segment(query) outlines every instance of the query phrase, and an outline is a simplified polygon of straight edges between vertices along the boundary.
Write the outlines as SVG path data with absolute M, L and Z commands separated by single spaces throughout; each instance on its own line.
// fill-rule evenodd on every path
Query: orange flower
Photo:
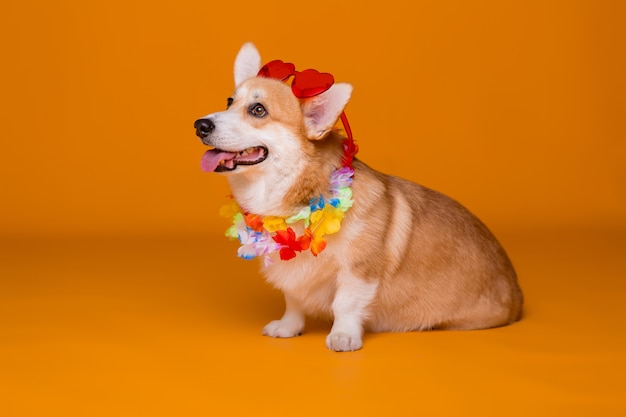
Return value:
M 247 212 L 244 216 L 246 224 L 249 228 L 257 232 L 262 232 L 263 230 L 263 224 L 262 217 L 259 215 L 248 213 Z
M 316 239 L 311 241 L 311 251 L 314 256 L 316 256 L 324 250 L 327 244 L 326 240 L 323 238 L 319 238 L 321 239 Z

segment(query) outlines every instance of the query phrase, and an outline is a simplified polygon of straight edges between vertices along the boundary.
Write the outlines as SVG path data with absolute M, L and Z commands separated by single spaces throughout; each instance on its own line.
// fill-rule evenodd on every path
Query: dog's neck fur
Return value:
M 249 169 L 239 173 L 233 173 L 228 176 L 229 184 L 234 197 L 237 202 L 244 211 L 261 215 L 290 216 L 297 212 L 303 207 L 309 205 L 310 200 L 321 195 L 327 195 L 330 188 L 330 174 L 341 166 L 342 146 L 342 136 L 333 131 L 328 134 L 324 139 L 312 141 L 302 138 L 305 144 L 302 148 L 302 153 L 293 164 L 269 171 L 253 169 Z

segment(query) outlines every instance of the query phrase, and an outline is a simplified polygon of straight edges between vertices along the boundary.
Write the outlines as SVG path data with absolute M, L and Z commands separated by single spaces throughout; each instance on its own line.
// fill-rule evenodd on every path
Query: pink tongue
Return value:
M 207 172 L 213 172 L 217 167 L 222 160 L 228 160 L 233 158 L 238 154 L 234 153 L 220 151 L 216 149 L 205 151 L 200 164 L 202 171 Z

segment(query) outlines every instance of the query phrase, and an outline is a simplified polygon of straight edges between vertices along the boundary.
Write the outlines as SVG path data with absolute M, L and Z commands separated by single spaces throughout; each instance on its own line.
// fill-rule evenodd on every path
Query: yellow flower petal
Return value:
M 271 233 L 280 230 L 286 230 L 287 226 L 284 218 L 276 216 L 267 216 L 263 218 L 263 225 L 266 230 Z
M 341 224 L 344 214 L 343 210 L 337 209 L 330 205 L 326 205 L 323 210 L 314 211 L 311 215 L 311 230 L 315 238 L 320 238 L 327 234 L 337 233 L 341 229 Z
M 220 216 L 224 217 L 229 218 L 233 217 L 235 214 L 241 211 L 240 207 L 238 205 L 235 200 L 230 200 L 229 202 L 225 204 L 221 207 L 219 212 Z

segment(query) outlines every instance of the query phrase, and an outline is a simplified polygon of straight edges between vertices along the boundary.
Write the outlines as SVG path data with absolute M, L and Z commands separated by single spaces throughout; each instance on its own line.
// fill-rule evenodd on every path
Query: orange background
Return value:
M 233 58 L 243 42 L 254 41 L 265 60 L 279 58 L 334 74 L 337 80 L 351 82 L 356 90 L 347 111 L 364 160 L 381 170 L 404 176 L 454 196 L 496 228 L 524 228 L 537 225 L 626 227 L 626 125 L 623 2 L 387 2 L 383 4 L 325 1 L 280 6 L 203 1 L 166 4 L 139 1 L 85 2 L 8 2 L 2 15 L 3 87 L 1 174 L 3 203 L 0 208 L 0 229 L 10 233 L 74 233 L 142 231 L 197 232 L 212 227 L 212 219 L 226 191 L 224 178 L 202 174 L 197 167 L 203 150 L 192 129 L 194 119 L 222 108 L 233 87 L 232 70 Z
M 5 1 L 0 16 L 2 94 L 0 172 L 0 415 L 243 415 L 352 414 L 511 415 L 544 414 L 614 415 L 625 412 L 624 318 L 626 230 L 626 54 L 625 3 L 618 1 L 428 1 L 261 3 L 198 1 L 113 1 L 105 2 L 57 1 Z M 266 61 L 277 58 L 325 71 L 356 87 L 347 112 L 364 161 L 385 172 L 403 176 L 453 196 L 481 217 L 502 241 L 516 264 L 527 299 L 527 317 L 515 326 L 483 332 L 369 335 L 363 351 L 343 356 L 325 351 L 323 339 L 329 325 L 316 322 L 303 337 L 286 341 L 259 337 L 263 324 L 281 314 L 282 298 L 263 283 L 255 265 L 234 259 L 235 248 L 218 236 L 226 225 L 216 214 L 228 190 L 224 178 L 198 170 L 203 149 L 191 128 L 196 118 L 223 108 L 233 86 L 231 64 L 244 41 L 254 41 Z

